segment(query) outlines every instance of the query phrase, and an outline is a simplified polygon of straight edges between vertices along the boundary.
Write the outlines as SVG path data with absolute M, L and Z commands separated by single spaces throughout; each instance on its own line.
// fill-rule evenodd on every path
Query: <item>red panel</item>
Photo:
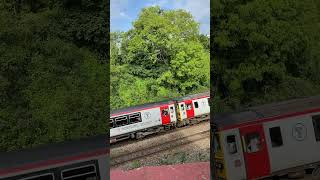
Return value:
M 170 114 L 168 105 L 164 105 L 166 106 L 162 106 L 161 105 L 160 110 L 162 121 L 162 125 L 170 124 Z M 168 112 L 166 114 L 162 111 L 165 110 Z
M 251 137 L 259 137 L 258 142 L 259 142 L 257 147 L 254 143 L 258 141 L 251 141 L 251 143 L 247 142 L 245 143 L 246 147 L 243 148 L 247 149 L 248 145 L 253 152 L 248 152 L 248 150 L 245 150 L 244 153 L 245 162 L 246 162 L 247 177 L 249 180 L 254 179 L 260 177 L 268 176 L 270 173 L 270 167 L 268 151 L 265 139 L 264 131 L 263 130 L 263 126 L 261 124 L 255 125 L 240 128 L 240 133 L 243 141 L 244 139 L 245 141 L 245 137 L 249 135 L 254 135 L 247 139 L 256 139 Z M 259 135 L 260 136 L 255 136 L 255 135 Z
M 186 105 L 186 111 L 188 120 L 189 118 L 193 118 L 194 116 L 194 108 L 192 102 L 192 100 L 188 100 L 184 101 Z M 188 105 L 192 107 L 189 109 L 188 110 Z

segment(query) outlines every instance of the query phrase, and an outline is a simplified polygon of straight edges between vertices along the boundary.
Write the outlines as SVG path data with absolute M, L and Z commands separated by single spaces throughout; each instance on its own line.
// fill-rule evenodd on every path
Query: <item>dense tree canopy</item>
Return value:
M 319 32 L 320 28 L 320 2 L 311 0 L 272 0 L 268 1 L 260 0 L 235 0 L 229 1 L 213 0 L 213 7 L 211 11 L 213 25 L 212 29 L 213 33 L 211 49 L 215 66 L 212 70 L 215 75 L 215 80 L 214 82 L 218 89 L 217 101 L 224 100 L 227 106 L 234 108 L 240 105 L 249 105 L 265 103 L 271 101 L 277 101 L 295 97 L 308 96 L 320 93 L 320 83 L 319 79 L 320 61 L 320 36 Z M 218 108 L 217 111 L 223 110 Z M 221 107 L 220 103 L 217 107 Z
M 107 129 L 106 122 L 108 91 L 108 71 L 106 59 L 108 55 L 107 24 L 106 18 L 107 2 L 103 1 L 84 0 L 80 1 L 66 0 L 18 0 L 14 1 L 8 0 L 0 0 L 0 133 L 0 151 L 9 151 L 38 145 L 105 133 Z
M 209 89 L 210 81 L 210 71 L 209 42 L 208 37 L 199 33 L 199 24 L 195 21 L 190 13 L 182 10 L 163 10 L 158 7 L 150 7 L 142 10 L 137 20 L 133 22 L 133 28 L 126 32 L 111 32 L 111 106 L 113 109 L 123 107 L 166 99 L 166 98 L 179 96 Z

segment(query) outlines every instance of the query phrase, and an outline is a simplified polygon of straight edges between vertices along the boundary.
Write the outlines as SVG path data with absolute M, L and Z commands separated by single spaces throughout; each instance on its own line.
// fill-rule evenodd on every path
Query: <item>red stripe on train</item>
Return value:
M 85 153 L 61 159 L 57 159 L 39 162 L 37 163 L 32 163 L 18 167 L 5 169 L 0 170 L 0 175 L 10 174 L 12 173 L 16 173 L 20 171 L 23 171 L 37 168 L 49 166 L 62 163 L 84 159 L 86 158 L 109 154 L 110 150 L 105 149 L 101 149 L 93 152 Z
M 307 114 L 313 113 L 320 112 L 320 108 L 316 108 L 318 109 L 312 109 L 304 111 L 292 113 L 285 114 L 283 115 L 277 116 L 266 118 L 258 119 L 251 122 L 247 122 L 235 125 L 231 125 L 221 128 L 218 129 L 220 130 L 226 130 L 231 129 L 238 128 L 251 125 L 258 123 L 263 123 L 277 120 L 287 118 L 298 116 L 301 116 Z M 213 120 L 214 122 L 214 119 Z

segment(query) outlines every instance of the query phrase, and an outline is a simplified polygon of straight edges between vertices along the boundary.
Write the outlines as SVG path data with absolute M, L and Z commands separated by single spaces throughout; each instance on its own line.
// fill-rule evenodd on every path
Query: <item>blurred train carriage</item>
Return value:
M 208 116 L 210 112 L 209 101 L 210 96 L 209 92 L 186 96 L 181 98 L 168 100 L 166 101 L 146 104 L 127 108 L 121 109 L 111 112 L 110 121 L 110 142 L 113 143 L 126 139 L 133 138 L 139 139 L 147 135 L 152 134 L 170 129 L 187 125 L 193 120 L 197 119 L 204 120 L 204 119 L 208 120 L 210 118 Z
M 267 177 L 278 176 L 303 172 L 307 169 L 314 169 L 314 172 L 319 170 L 320 158 L 320 96 L 315 97 L 303 98 L 288 101 L 249 108 L 243 111 L 234 113 L 219 114 L 215 115 L 213 119 L 215 127 L 213 130 L 215 134 L 214 138 L 215 162 L 215 179 L 241 180 L 244 179 L 262 179 Z
M 105 135 L 83 139 L 42 146 L 36 148 L 13 152 L 0 153 L 0 179 L 3 180 L 105 180 L 109 178 L 108 166 L 109 168 L 108 161 L 107 136 Z

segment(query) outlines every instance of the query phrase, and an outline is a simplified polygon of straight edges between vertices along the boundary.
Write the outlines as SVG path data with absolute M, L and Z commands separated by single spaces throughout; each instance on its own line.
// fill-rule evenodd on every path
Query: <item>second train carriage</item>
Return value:
M 110 121 L 110 142 L 112 143 L 126 139 L 131 138 L 140 138 L 150 134 L 156 133 L 168 129 L 175 128 L 177 125 L 180 126 L 186 125 L 190 122 L 188 121 L 197 118 L 206 117 L 210 114 L 210 109 L 209 102 L 210 96 L 209 92 L 186 96 L 181 98 L 173 99 L 167 101 L 151 103 L 121 109 L 111 112 Z
M 320 163 L 320 96 L 315 97 L 303 98 L 288 101 L 249 108 L 243 111 L 230 114 L 218 114 L 213 118 L 215 125 L 214 147 L 215 153 L 214 161 L 215 167 L 215 179 L 240 180 L 245 180 L 260 179 L 268 177 L 284 175 L 301 171 L 311 168 L 318 170 Z

